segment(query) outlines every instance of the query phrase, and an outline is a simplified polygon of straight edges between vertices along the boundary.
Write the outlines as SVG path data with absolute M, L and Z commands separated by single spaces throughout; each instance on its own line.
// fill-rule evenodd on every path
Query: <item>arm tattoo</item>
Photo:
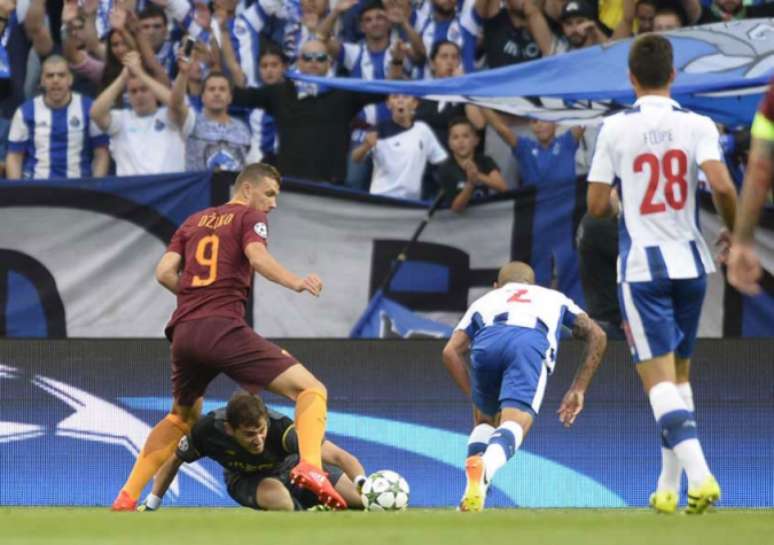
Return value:
M 606 337 L 588 315 L 582 314 L 577 318 L 572 331 L 574 337 L 585 341 L 585 346 L 582 365 L 578 369 L 574 379 L 573 384 L 585 391 L 588 386 L 600 363 L 606 349 Z

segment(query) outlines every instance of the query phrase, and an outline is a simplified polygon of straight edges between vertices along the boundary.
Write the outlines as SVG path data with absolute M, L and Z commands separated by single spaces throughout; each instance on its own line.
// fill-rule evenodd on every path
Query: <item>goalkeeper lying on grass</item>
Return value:
M 193 428 L 191 434 L 181 439 L 176 452 L 162 467 L 156 476 L 152 490 L 138 510 L 153 511 L 160 507 L 163 497 L 182 463 L 191 463 L 203 457 L 212 458 L 224 468 L 224 478 L 229 495 L 242 506 L 263 510 L 301 510 L 318 508 L 319 500 L 314 494 L 291 483 L 290 471 L 298 462 L 298 441 L 293 420 L 268 409 L 260 397 L 239 391 L 231 398 L 226 407 L 211 412 L 201 418 Z M 365 480 L 363 467 L 356 457 L 326 439 L 322 445 L 322 460 L 331 482 L 347 502 L 349 508 L 363 509 L 358 487 Z

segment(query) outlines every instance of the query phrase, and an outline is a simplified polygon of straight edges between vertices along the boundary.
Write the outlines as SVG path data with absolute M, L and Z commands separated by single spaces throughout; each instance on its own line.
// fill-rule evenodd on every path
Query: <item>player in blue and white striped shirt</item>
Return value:
M 562 423 L 569 428 L 583 408 L 584 395 L 606 349 L 606 334 L 570 299 L 560 292 L 534 285 L 535 279 L 534 271 L 524 262 L 511 262 L 501 268 L 494 289 L 473 303 L 462 318 L 443 351 L 443 362 L 457 384 L 473 401 L 476 426 L 470 434 L 465 469 L 467 481 L 465 492 L 459 506 L 461 511 L 479 511 L 483 509 L 488 485 L 497 470 L 513 456 L 528 432 L 541 406 L 548 375 L 552 373 L 556 359 L 560 331 L 563 326 L 571 329 L 574 336 L 587 342 L 584 360 L 558 410 Z M 470 376 L 464 358 L 470 352 Z
M 718 132 L 711 119 L 687 111 L 669 97 L 674 76 L 672 44 L 663 36 L 646 34 L 634 40 L 629 55 L 630 79 L 638 98 L 633 108 L 607 118 L 601 128 L 589 176 L 588 203 L 590 215 L 603 218 L 613 213 L 610 198 L 613 183 L 620 193 L 619 250 L 618 272 L 619 300 L 630 349 L 662 435 L 662 471 L 649 503 L 656 511 L 671 513 L 677 509 L 682 468 L 686 471 L 689 485 L 687 513 L 699 513 L 720 498 L 720 489 L 710 471 L 697 435 L 689 371 L 706 286 L 706 275 L 714 271 L 713 260 L 699 230 L 696 193 L 698 169 L 703 170 L 711 187 L 715 204 L 729 229 L 734 228 L 736 191 L 722 158 Z
M 11 123 L 6 161 L 7 179 L 64 177 L 73 178 L 106 175 L 109 166 L 108 137 L 92 123 L 90 117 L 91 99 L 71 91 L 73 78 L 65 59 L 56 55 L 48 58 L 42 65 L 41 86 L 45 91 L 43 95 L 27 101 L 18 108 Z

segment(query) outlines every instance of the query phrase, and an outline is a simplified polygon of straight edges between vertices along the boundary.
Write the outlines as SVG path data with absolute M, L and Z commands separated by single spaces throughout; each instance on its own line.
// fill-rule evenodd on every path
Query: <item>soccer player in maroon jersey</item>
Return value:
M 774 175 L 774 85 L 773 79 L 754 119 L 751 131 L 752 140 L 745 178 L 743 184 L 728 262 L 728 278 L 730 283 L 740 291 L 748 295 L 754 295 L 761 292 L 760 280 L 762 275 L 760 259 L 755 250 L 754 232 L 765 204 L 770 197 Z
M 348 505 L 322 471 L 321 452 L 327 414 L 327 392 L 324 385 L 287 352 L 261 337 L 248 326 L 244 318 L 245 306 L 254 271 L 268 279 L 289 289 L 318 296 L 322 288 L 322 281 L 315 273 L 301 277 L 285 269 L 267 250 L 267 214 L 277 206 L 280 176 L 272 166 L 258 163 L 247 166 L 236 179 L 234 199 L 224 205 L 205 209 L 190 216 L 176 232 L 156 269 L 156 279 L 177 297 L 177 307 L 164 332 L 172 343 L 172 377 L 174 401 L 171 412 L 152 429 L 126 482 L 112 505 L 115 511 L 134 510 L 142 490 L 157 471 L 174 452 L 180 438 L 189 433 L 200 414 L 203 396 L 208 384 L 222 372 L 253 394 L 262 388 L 296 401 L 295 421 L 299 445 L 300 462 L 291 472 L 291 482 L 314 492 L 323 504 L 343 510 Z

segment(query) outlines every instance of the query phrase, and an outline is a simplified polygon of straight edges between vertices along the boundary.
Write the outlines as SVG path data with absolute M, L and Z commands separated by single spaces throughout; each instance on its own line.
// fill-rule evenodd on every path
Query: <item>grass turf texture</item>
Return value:
M 450 545 L 460 543 L 482 545 L 512 544 L 517 545 L 721 545 L 742 544 L 759 545 L 774 544 L 774 510 L 721 510 L 698 517 L 657 515 L 646 510 L 492 510 L 481 513 L 460 513 L 450 510 L 411 510 L 401 513 L 263 513 L 240 509 L 165 509 L 152 513 L 112 513 L 104 508 L 1 508 L 0 513 L 0 545 L 231 545 L 276 544 L 280 545 L 355 544 L 375 544 Z

